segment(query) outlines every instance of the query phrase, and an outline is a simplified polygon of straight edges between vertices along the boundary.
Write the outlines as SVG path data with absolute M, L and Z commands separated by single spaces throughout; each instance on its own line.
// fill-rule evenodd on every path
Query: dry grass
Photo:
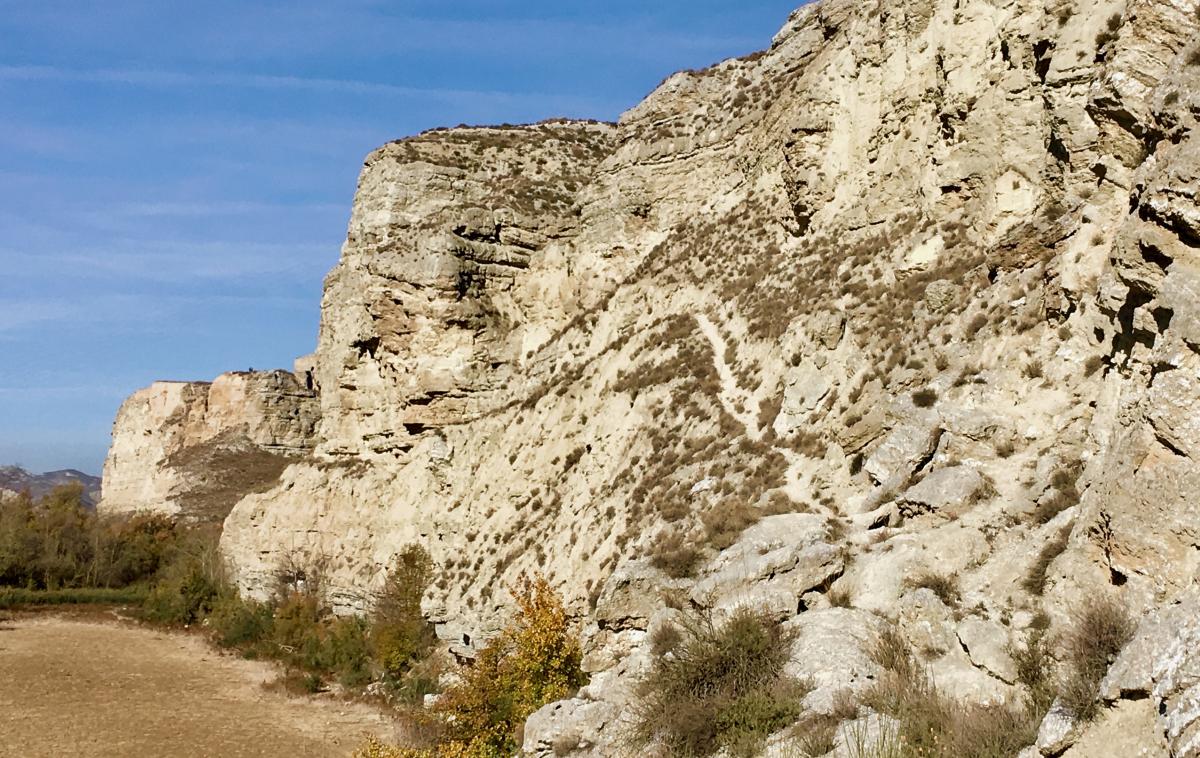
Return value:
M 905 585 L 911 588 L 925 588 L 930 590 L 944 603 L 949 607 L 957 607 L 962 598 L 958 587 L 957 580 L 954 576 L 940 574 L 927 570 L 905 580 Z
M 644 748 L 660 744 L 676 756 L 709 756 L 723 750 L 728 756 L 747 757 L 758 753 L 767 735 L 795 721 L 800 715 L 800 701 L 811 688 L 780 673 L 791 653 L 792 638 L 776 620 L 763 613 L 743 607 L 718 626 L 708 615 L 688 618 L 670 656 L 659 657 L 639 686 L 632 733 L 636 742 Z
M 1097 698 L 1098 687 L 1112 662 L 1133 636 L 1135 624 L 1125 607 L 1113 598 L 1102 597 L 1088 600 L 1075 615 L 1073 626 L 1063 641 L 1064 661 L 1067 671 L 1061 685 L 1059 696 L 1064 705 L 1073 715 L 1082 720 L 1090 720 L 1096 716 L 1099 710 Z
M 897 733 L 889 736 L 874 753 L 867 749 L 855 758 L 1009 758 L 1035 741 L 1038 726 L 1049 704 L 1044 697 L 1029 696 L 1021 705 L 1003 704 L 983 705 L 953 701 L 938 689 L 925 670 L 918 664 L 905 640 L 892 628 L 880 635 L 871 653 L 873 658 L 885 671 L 885 676 L 864 696 L 864 704 L 899 721 Z
M 1039 596 L 1043 594 L 1046 586 L 1048 569 L 1053 562 L 1066 548 L 1068 543 L 1070 532 L 1070 528 L 1064 528 L 1049 542 L 1044 545 L 1022 581 L 1022 587 L 1032 594 Z
M 701 517 L 709 543 L 719 551 L 732 546 L 743 532 L 762 518 L 762 513 L 757 509 L 735 500 L 724 500 L 705 512 Z
M 683 578 L 693 575 L 701 557 L 699 550 L 681 530 L 671 530 L 660 534 L 653 544 L 653 553 L 650 559 L 651 565 L 665 573 L 672 578 Z

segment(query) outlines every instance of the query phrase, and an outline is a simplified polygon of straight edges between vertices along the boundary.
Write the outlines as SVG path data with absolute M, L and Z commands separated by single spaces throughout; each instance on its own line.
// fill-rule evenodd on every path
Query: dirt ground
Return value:
M 301 699 L 262 688 L 279 674 L 275 667 L 218 653 L 195 635 L 168 633 L 120 621 L 111 611 L 86 614 L 0 615 L 0 757 L 9 758 L 84 756 L 91 758 L 191 756 L 289 758 L 348 756 L 369 732 L 388 738 L 390 730 L 385 717 L 366 705 L 341 701 L 325 694 Z

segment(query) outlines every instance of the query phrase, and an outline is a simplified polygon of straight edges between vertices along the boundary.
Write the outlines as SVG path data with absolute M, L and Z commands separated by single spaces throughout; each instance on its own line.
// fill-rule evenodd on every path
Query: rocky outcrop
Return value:
M 112 445 L 105 463 L 100 511 L 106 513 L 150 511 L 207 521 L 222 521 L 237 500 L 247 493 L 272 487 L 286 465 L 312 452 L 318 413 L 315 394 L 289 372 L 237 372 L 223 375 L 211 383 L 185 382 L 158 382 L 125 400 L 114 423 Z
M 380 148 L 364 164 L 341 259 L 326 282 L 317 352 L 299 361 L 295 427 L 255 414 L 238 438 L 264 452 L 263 423 L 299 457 L 278 476 L 231 495 L 221 545 L 243 590 L 264 594 L 281 565 L 317 564 L 339 609 L 363 608 L 393 555 L 410 542 L 427 547 L 439 569 L 424 606 L 449 648 L 468 657 L 506 615 L 506 584 L 533 570 L 551 577 L 582 624 L 593 683 L 578 699 L 540 714 L 529 750 L 606 750 L 619 711 L 648 660 L 647 634 L 681 608 L 720 615 L 741 602 L 765 606 L 811 641 L 814 679 L 829 685 L 819 661 L 843 633 L 857 641 L 829 658 L 862 682 L 873 672 L 861 649 L 876 616 L 887 617 L 924 656 L 935 681 L 952 695 L 986 703 L 1015 695 L 1013 647 L 1049 621 L 1052 633 L 1069 620 L 1075 598 L 1112 591 L 1137 614 L 1171 606 L 1196 580 L 1200 385 L 1200 222 L 1196 122 L 1200 109 L 1200 16 L 1189 0 L 882 0 L 824 0 L 798 9 L 765 52 L 670 77 L 615 124 L 572 122 L 434 131 Z M 176 492 L 203 492 L 175 458 L 241 422 L 204 424 L 212 392 L 196 385 L 158 385 L 130 399 L 116 428 L 104 502 L 183 504 Z M 1077 745 L 1099 744 L 1109 732 L 1161 734 L 1185 755 L 1192 722 L 1119 700 Z M 958 598 L 940 598 L 916 580 L 931 574 L 955 578 Z M 1186 682 L 1162 702 L 1188 701 Z

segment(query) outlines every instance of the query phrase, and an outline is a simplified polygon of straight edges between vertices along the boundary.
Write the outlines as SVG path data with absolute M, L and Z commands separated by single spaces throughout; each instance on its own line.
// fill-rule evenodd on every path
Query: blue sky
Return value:
M 157 379 L 209 379 L 226 370 L 283 367 L 315 345 L 322 277 L 337 260 L 362 157 L 386 141 L 439 125 L 533 121 L 554 116 L 614 119 L 674 70 L 700 66 L 765 47 L 799 0 L 621 0 L 568 2 L 303 0 L 292 2 L 112 0 L 102 3 L 48 0 L 0 0 L 0 465 L 13 462 L 37 471 L 69 467 L 99 473 L 116 409 L 127 394 Z

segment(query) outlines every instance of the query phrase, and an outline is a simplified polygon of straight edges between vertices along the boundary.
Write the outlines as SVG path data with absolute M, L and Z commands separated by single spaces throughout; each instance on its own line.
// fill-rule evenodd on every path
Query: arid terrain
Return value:
M 275 666 L 219 654 L 197 637 L 140 627 L 99 612 L 91 614 L 0 616 L 0 755 L 24 758 L 47 756 L 157 756 L 286 757 L 348 755 L 366 733 L 387 734 L 384 718 L 366 705 L 339 701 L 331 697 L 292 698 L 262 686 L 279 674 Z

